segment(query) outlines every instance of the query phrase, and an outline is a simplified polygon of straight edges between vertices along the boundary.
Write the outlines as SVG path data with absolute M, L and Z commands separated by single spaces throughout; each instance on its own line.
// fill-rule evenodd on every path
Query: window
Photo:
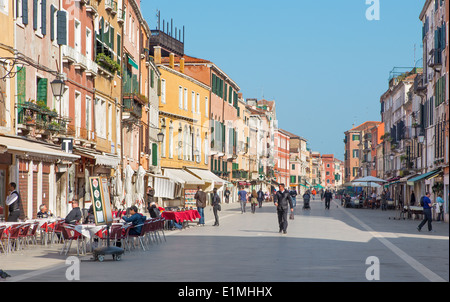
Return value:
M 173 124 L 171 120 L 169 128 L 169 158 L 173 158 L 173 146 L 174 148 L 173 143 Z
M 359 141 L 360 139 L 360 135 L 352 135 L 352 141 Z
M 292 170 L 295 170 L 295 164 L 292 164 Z
M 208 117 L 209 113 L 209 101 L 208 97 L 205 97 L 205 116 Z
M 196 110 L 197 114 L 200 114 L 200 94 L 197 93 L 196 97 L 196 101 L 197 105 L 196 106 Z
M 81 122 L 81 114 L 76 114 L 75 117 L 75 128 L 77 136 L 81 135 L 80 134 Z M 75 91 L 75 106 L 76 110 L 82 109 L 81 108 L 81 93 L 77 91 Z
M 352 172 L 353 172 L 352 176 L 354 177 L 357 176 L 358 171 L 358 167 L 354 167 Z
M 9 14 L 9 11 L 8 6 L 9 0 L 0 0 L 0 12 L 1 12 L 7 15 Z
M 86 57 L 90 60 L 92 60 L 92 33 L 90 29 L 88 28 L 86 28 Z
M 193 90 L 191 93 L 191 99 L 192 103 L 191 105 L 192 113 L 195 113 L 195 93 Z
M 166 102 L 166 81 L 163 79 L 161 79 L 161 101 L 164 105 Z
M 77 20 L 75 18 L 74 23 L 74 47 L 77 52 L 81 52 L 81 23 Z
M 180 85 L 179 87 L 179 108 L 182 109 L 183 107 L 183 89 Z
M 184 110 L 188 110 L 188 89 L 186 88 L 184 88 Z
M 353 149 L 353 158 L 359 158 L 359 150 L 357 149 Z

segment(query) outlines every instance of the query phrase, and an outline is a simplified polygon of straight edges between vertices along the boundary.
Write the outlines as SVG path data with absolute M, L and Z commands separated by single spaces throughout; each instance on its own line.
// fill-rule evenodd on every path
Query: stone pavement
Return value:
M 167 242 L 152 246 L 149 251 L 136 250 L 125 254 L 121 262 L 106 261 L 102 263 L 90 261 L 90 256 L 81 257 L 80 281 L 141 281 L 242 282 L 259 281 L 294 282 L 324 281 L 367 282 L 366 273 L 369 266 L 366 261 L 376 256 L 380 265 L 380 281 L 391 282 L 449 281 L 449 224 L 432 222 L 435 233 L 415 230 L 420 220 L 393 220 L 397 212 L 366 209 L 344 209 L 334 200 L 329 211 L 324 209 L 323 202 L 317 200 L 312 202 L 312 210 L 303 212 L 301 202 L 297 202 L 295 221 L 289 220 L 288 235 L 279 234 L 275 209 L 272 204 L 266 204 L 253 215 L 248 205 L 246 214 L 241 214 L 238 204 L 223 205 L 219 227 L 213 227 L 213 214 L 210 207 L 205 210 L 207 227 L 193 227 L 180 231 L 166 231 Z M 49 247 L 30 248 L 22 252 L 6 256 L 0 254 L 0 267 L 13 276 L 9 281 L 65 281 L 66 266 L 65 257 L 58 254 L 59 246 Z

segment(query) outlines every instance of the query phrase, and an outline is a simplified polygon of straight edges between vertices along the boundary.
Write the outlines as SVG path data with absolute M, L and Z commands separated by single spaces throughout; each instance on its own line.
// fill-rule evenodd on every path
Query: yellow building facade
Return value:
M 161 97 L 159 111 L 160 125 L 161 129 L 164 134 L 164 140 L 161 145 L 160 156 L 161 154 L 161 167 L 166 168 L 181 169 L 187 167 L 202 169 L 208 169 L 209 136 L 209 125 L 208 112 L 210 88 L 204 84 L 170 67 L 156 63 L 161 73 Z

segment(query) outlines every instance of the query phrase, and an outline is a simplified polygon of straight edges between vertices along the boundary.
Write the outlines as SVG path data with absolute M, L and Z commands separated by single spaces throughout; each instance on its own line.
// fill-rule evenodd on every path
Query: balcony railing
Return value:
M 439 68 L 442 66 L 442 50 L 440 49 L 432 49 L 430 52 L 431 57 L 430 58 L 428 62 L 428 66 L 434 68 L 434 69 Z
M 135 117 L 139 119 L 142 117 L 142 105 L 138 102 L 137 102 L 132 98 L 128 98 L 124 97 L 123 100 L 123 112 L 125 113 L 129 113 Z
M 112 0 L 105 0 L 105 9 L 111 12 L 112 13 L 116 14 L 118 9 L 118 6 L 116 1 Z
M 427 89 L 427 86 L 425 82 L 426 76 L 423 74 L 419 74 L 415 77 L 414 82 L 414 92 L 419 92 L 423 91 Z
M 72 63 L 75 67 L 77 69 L 81 69 L 85 70 L 87 74 L 96 75 L 98 72 L 98 67 L 97 63 L 96 63 L 78 51 L 73 48 L 66 45 L 62 45 L 63 61 L 64 62 Z

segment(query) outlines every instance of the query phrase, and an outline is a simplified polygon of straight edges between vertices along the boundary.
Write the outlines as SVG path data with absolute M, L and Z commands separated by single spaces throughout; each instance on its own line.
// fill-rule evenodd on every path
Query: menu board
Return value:
M 108 224 L 113 222 L 108 188 L 107 183 L 107 179 L 103 177 L 90 177 L 89 179 L 93 206 L 96 225 L 103 225 Z
M 186 189 L 184 191 L 185 199 L 185 203 L 184 207 L 190 209 L 190 208 L 195 209 L 197 209 L 196 204 L 195 195 L 197 191 L 198 190 Z

